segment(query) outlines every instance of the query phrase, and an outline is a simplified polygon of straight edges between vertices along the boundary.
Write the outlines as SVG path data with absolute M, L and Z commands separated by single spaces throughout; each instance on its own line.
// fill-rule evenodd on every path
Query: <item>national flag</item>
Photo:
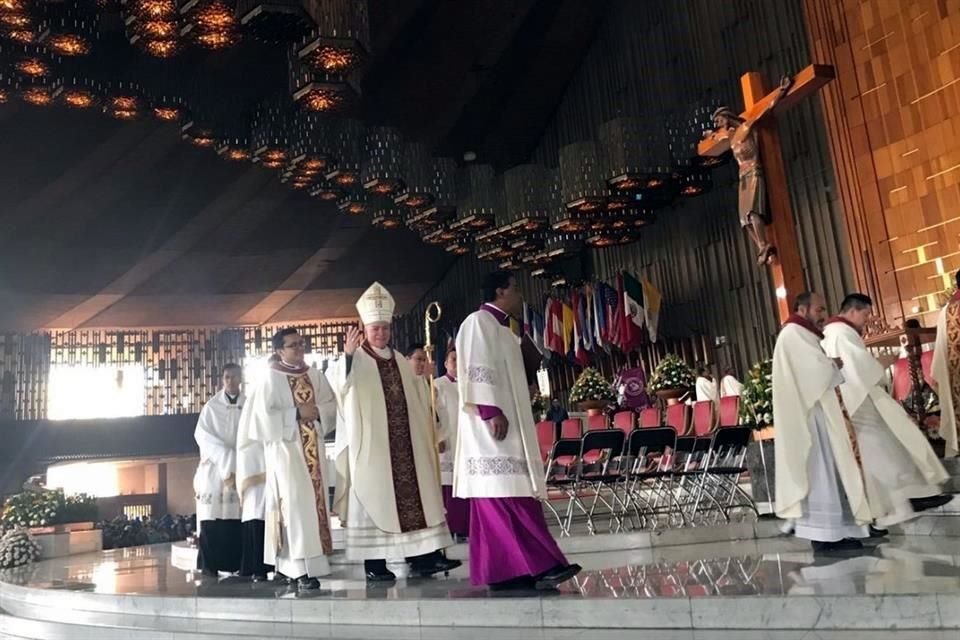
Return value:
M 574 315 L 573 357 L 576 362 L 584 366 L 589 365 L 589 356 L 584 346 L 585 326 L 582 311 L 582 306 L 584 302 L 582 293 L 574 290 L 571 294 L 571 304 Z
M 628 353 L 639 347 L 642 342 L 642 329 L 645 323 L 645 316 L 643 292 L 643 285 L 627 271 L 622 273 L 624 303 L 623 335 L 622 340 L 623 350 Z
M 523 334 L 527 335 L 532 337 L 531 310 L 525 301 L 523 304 L 523 311 L 522 315 L 523 319 Z
M 584 348 L 588 353 L 594 350 L 593 329 L 593 287 L 588 285 L 583 291 L 580 297 L 580 303 L 578 312 L 580 315 L 580 324 L 582 328 L 581 340 Z
M 548 298 L 545 314 L 544 342 L 547 349 L 559 354 L 563 354 L 562 319 L 562 307 L 559 301 L 552 298 Z
M 658 335 L 658 327 L 662 298 L 661 293 L 649 279 L 644 278 L 642 283 L 645 303 L 644 307 L 645 311 L 647 329 L 652 342 L 656 342 Z
M 562 320 L 563 354 L 567 356 L 572 356 L 574 324 L 574 316 L 572 308 L 567 302 L 561 303 Z
M 611 316 L 608 331 L 608 335 L 609 341 L 620 349 L 624 351 L 624 337 L 623 333 L 624 327 L 625 309 L 624 305 L 625 299 L 623 277 L 623 273 L 618 273 L 617 278 L 617 287 L 616 306 Z

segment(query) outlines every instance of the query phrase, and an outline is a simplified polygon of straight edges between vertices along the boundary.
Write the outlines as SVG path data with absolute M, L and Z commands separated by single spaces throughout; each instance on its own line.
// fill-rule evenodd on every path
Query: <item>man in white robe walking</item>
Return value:
M 578 574 L 580 567 L 567 561 L 547 527 L 541 500 L 546 498 L 545 481 L 531 405 L 531 385 L 534 381 L 528 379 L 519 339 L 509 328 L 509 316 L 519 317 L 523 308 L 523 298 L 510 271 L 497 271 L 487 275 L 482 283 L 483 305 L 465 319 L 456 337 L 457 371 L 460 405 L 454 475 L 454 496 L 470 500 L 470 574 L 472 583 L 488 585 L 492 590 L 529 589 L 551 590 Z
M 842 360 L 844 382 L 840 386 L 845 407 L 855 428 L 860 447 L 865 485 L 871 511 L 878 527 L 886 527 L 912 519 L 922 511 L 946 504 L 953 496 L 942 495 L 939 488 L 949 477 L 926 438 L 904 409 L 883 388 L 885 369 L 867 349 L 862 337 L 863 330 L 872 313 L 872 300 L 864 294 L 852 293 L 844 299 L 838 316 L 831 319 L 824 328 L 823 348 L 828 356 Z
M 383 286 L 374 282 L 356 304 L 364 330 L 350 329 L 344 344 L 344 356 L 330 373 L 340 405 L 341 417 L 336 440 L 337 486 L 335 508 L 345 527 L 348 560 L 363 560 L 368 582 L 390 582 L 397 577 L 387 567 L 387 561 L 409 562 L 412 576 L 425 577 L 461 566 L 459 561 L 446 559 L 441 551 L 453 544 L 445 519 L 440 482 L 435 419 L 430 404 L 428 381 L 415 376 L 406 362 L 398 362 L 398 354 L 389 346 L 395 301 Z
M 266 519 L 264 549 L 264 561 L 275 566 L 278 572 L 296 581 L 299 590 L 319 589 L 318 577 L 330 574 L 329 557 L 333 551 L 327 505 L 327 486 L 322 473 L 324 462 L 324 435 L 335 428 L 337 411 L 335 397 L 324 375 L 304 362 L 305 341 L 295 329 L 282 329 L 274 335 L 272 343 L 279 360 L 272 362 L 252 394 L 250 424 L 240 448 L 262 446 L 265 460 Z M 245 477 L 240 480 L 244 487 L 251 478 Z
M 960 396 L 960 270 L 956 275 L 957 290 L 939 313 L 931 372 L 936 392 L 939 398 L 941 411 L 939 433 L 945 442 L 945 457 L 954 457 L 960 454 Z
M 453 487 L 454 467 L 460 406 L 457 376 L 457 352 L 452 346 L 447 352 L 444 363 L 446 373 L 433 381 L 439 425 L 438 435 L 441 477 L 441 482 L 448 526 L 456 541 L 461 542 L 467 540 L 469 533 L 469 523 L 470 509 L 468 501 L 453 496 Z
M 199 544 L 198 567 L 204 575 L 215 577 L 221 572 L 234 573 L 240 569 L 241 543 L 240 500 L 236 488 L 236 447 L 238 427 L 244 400 L 241 390 L 242 372 L 239 365 L 231 363 L 223 367 L 221 389 L 206 403 L 201 411 L 195 431 L 195 438 L 200 451 L 200 463 L 196 471 L 193 484 L 196 498 L 197 520 L 199 528 Z
M 773 414 L 776 431 L 775 447 L 776 479 L 776 510 L 779 517 L 795 521 L 795 536 L 810 540 L 816 552 L 854 551 L 862 548 L 861 539 L 869 536 L 867 527 L 872 519 L 865 491 L 856 433 L 843 408 L 838 387 L 843 381 L 840 368 L 843 363 L 827 356 L 820 344 L 823 338 L 822 329 L 826 319 L 826 306 L 822 297 L 815 293 L 799 294 L 794 306 L 794 311 L 782 328 L 775 345 L 772 370 Z

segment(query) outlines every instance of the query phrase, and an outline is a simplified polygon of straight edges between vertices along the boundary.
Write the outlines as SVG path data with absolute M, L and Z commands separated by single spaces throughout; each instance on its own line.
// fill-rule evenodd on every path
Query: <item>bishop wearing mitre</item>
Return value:
M 796 300 L 793 313 L 782 327 L 775 345 L 772 368 L 773 417 L 775 426 L 776 510 L 779 517 L 795 521 L 795 536 L 810 540 L 815 552 L 855 551 L 862 548 L 861 539 L 869 536 L 867 527 L 873 518 L 865 490 L 857 437 L 840 400 L 838 386 L 844 382 L 840 367 L 842 363 L 828 356 L 821 347 L 822 328 L 826 320 L 826 307 L 823 298 L 815 293 L 801 293 Z
M 334 509 L 345 524 L 347 559 L 363 561 L 368 582 L 387 582 L 397 578 L 387 567 L 387 561 L 409 562 L 412 576 L 424 577 L 459 567 L 460 561 L 446 559 L 441 550 L 453 544 L 446 523 L 441 490 L 435 418 L 430 407 L 429 388 L 390 345 L 394 299 L 380 283 L 373 283 L 356 304 L 364 330 L 351 329 L 345 338 L 344 355 L 329 374 L 340 404 L 341 422 L 337 429 L 336 448 L 337 485 Z
M 960 270 L 955 276 L 958 289 L 939 313 L 931 374 L 935 384 L 941 408 L 939 435 L 945 442 L 945 457 L 953 457 L 960 454 Z
M 567 561 L 547 527 L 541 500 L 546 499 L 545 480 L 531 404 L 531 382 L 528 377 L 520 341 L 509 327 L 509 318 L 522 314 L 523 298 L 511 272 L 497 271 L 487 275 L 482 283 L 483 305 L 465 319 L 456 337 L 457 377 L 460 401 L 454 475 L 454 496 L 470 500 L 470 573 L 472 584 L 487 585 L 494 590 L 533 589 L 550 590 L 579 573 L 580 567 Z
M 953 498 L 941 493 L 940 487 L 949 477 L 926 438 L 901 405 L 892 398 L 883 387 L 885 368 L 866 348 L 862 333 L 872 313 L 872 299 L 863 294 L 855 293 L 845 296 L 840 313 L 829 321 L 824 328 L 823 348 L 827 355 L 842 360 L 844 381 L 840 386 L 844 403 L 857 434 L 863 465 L 863 475 L 871 509 L 878 527 L 885 527 L 910 520 L 922 511 L 943 505 Z
M 327 486 L 322 473 L 324 462 L 324 435 L 335 428 L 337 411 L 335 397 L 324 375 L 304 362 L 305 346 L 303 337 L 294 329 L 282 329 L 274 335 L 272 345 L 279 359 L 271 362 L 251 395 L 250 410 L 238 445 L 242 456 L 255 460 L 257 446 L 262 447 L 264 460 L 265 505 L 264 562 L 275 566 L 278 572 L 296 581 L 301 590 L 319 589 L 318 577 L 330 574 L 328 557 L 333 552 L 327 505 Z M 255 487 L 258 481 L 257 465 L 252 462 L 238 482 L 245 491 Z

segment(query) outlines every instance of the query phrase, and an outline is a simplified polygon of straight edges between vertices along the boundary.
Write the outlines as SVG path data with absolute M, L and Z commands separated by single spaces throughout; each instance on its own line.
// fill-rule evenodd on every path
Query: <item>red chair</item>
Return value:
M 895 400 L 902 402 L 909 396 L 912 386 L 909 361 L 906 357 L 895 361 L 893 374 L 892 395 Z
M 692 412 L 693 420 L 693 432 L 696 437 L 708 437 L 713 430 L 714 407 L 712 401 L 708 400 L 700 401 L 694 403 Z
M 546 463 L 551 453 L 555 439 L 555 424 L 551 421 L 543 421 L 536 424 L 537 439 L 542 460 Z
M 739 425 L 739 410 L 740 396 L 727 396 L 720 399 L 719 414 L 719 427 L 730 427 Z
M 927 385 L 933 386 L 932 369 L 932 365 L 934 352 L 930 350 L 922 353 L 921 356 L 921 368 L 922 376 Z
M 689 412 L 688 405 L 682 403 L 678 403 L 673 405 L 669 405 L 666 409 L 666 424 L 674 429 L 678 435 L 684 435 L 688 432 L 689 418 Z
M 582 424 L 580 418 L 569 418 L 561 423 L 561 439 L 574 439 L 579 440 L 582 435 Z
M 587 420 L 587 430 L 589 431 L 606 430 L 610 428 L 609 422 L 607 416 L 603 413 L 598 415 L 588 415 Z
M 635 427 L 635 420 L 634 422 L 635 414 L 631 411 L 621 411 L 614 414 L 613 423 L 614 428 L 622 430 L 626 434 L 631 433 Z
M 640 428 L 657 428 L 662 426 L 660 418 L 660 413 L 657 407 L 649 407 L 641 410 L 639 420 Z

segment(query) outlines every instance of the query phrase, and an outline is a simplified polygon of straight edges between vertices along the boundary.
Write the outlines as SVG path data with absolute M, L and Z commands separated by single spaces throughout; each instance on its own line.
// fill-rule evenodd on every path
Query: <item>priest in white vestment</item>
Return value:
M 869 537 L 868 526 L 872 519 L 864 485 L 856 433 L 845 414 L 838 387 L 843 381 L 839 363 L 826 355 L 821 346 L 822 328 L 826 318 L 826 307 L 822 297 L 814 293 L 804 293 L 797 297 L 793 313 L 781 329 L 775 345 L 772 370 L 773 413 L 775 429 L 776 512 L 779 517 L 795 521 L 795 536 L 811 540 L 815 551 L 845 551 L 862 549 L 861 538 Z
M 239 574 L 256 582 L 265 580 L 274 567 L 264 563 L 265 522 L 267 509 L 266 504 L 266 462 L 264 443 L 252 439 L 253 417 L 253 409 L 257 406 L 255 400 L 256 388 L 248 397 L 241 416 L 237 440 L 237 487 L 241 500 L 242 552 Z M 270 356 L 269 364 L 279 361 L 279 356 L 275 353 Z
M 351 329 L 345 340 L 344 355 L 329 374 L 340 404 L 341 419 L 337 432 L 335 451 L 337 475 L 336 512 L 345 524 L 347 559 L 363 560 L 368 582 L 388 582 L 397 577 L 387 568 L 386 561 L 408 561 L 413 575 L 425 577 L 461 566 L 459 561 L 446 559 L 441 551 L 453 544 L 446 522 L 441 491 L 435 417 L 432 413 L 428 382 L 414 375 L 406 362 L 398 362 L 398 354 L 389 346 L 395 301 L 383 286 L 375 282 L 356 304 L 364 330 Z
M 318 577 L 330 574 L 328 557 L 333 551 L 327 505 L 327 486 L 322 473 L 324 462 L 324 436 L 335 428 L 337 411 L 335 397 L 324 375 L 304 362 L 305 345 L 303 337 L 294 329 L 282 329 L 273 336 L 273 347 L 280 359 L 271 363 L 251 395 L 250 422 L 240 449 L 262 446 L 265 460 L 265 522 L 264 562 L 275 566 L 278 573 L 297 581 L 298 589 L 309 590 L 319 588 Z M 250 468 L 251 475 L 241 478 L 241 487 L 255 481 L 255 467 Z
M 883 387 L 885 369 L 867 349 L 861 334 L 872 312 L 872 300 L 864 294 L 854 293 L 844 298 L 839 315 L 829 321 L 824 328 L 823 348 L 828 356 L 842 359 L 844 383 L 840 386 L 845 407 L 857 432 L 863 468 L 863 474 L 870 507 L 878 527 L 886 527 L 912 519 L 922 511 L 946 504 L 952 497 L 941 494 L 940 487 L 949 477 L 926 438 L 901 405 L 892 398 Z
M 205 575 L 216 576 L 221 572 L 233 573 L 239 570 L 241 557 L 241 539 L 240 502 L 236 486 L 236 448 L 238 427 L 244 400 L 241 390 L 242 372 L 240 366 L 232 363 L 223 367 L 222 388 L 206 403 L 201 411 L 195 431 L 195 438 L 200 451 L 200 462 L 195 474 L 193 483 L 196 499 L 197 521 L 199 529 L 198 567 Z
M 931 374 L 941 407 L 939 435 L 945 442 L 945 457 L 954 457 L 960 454 L 960 401 L 960 270 L 956 275 L 958 289 L 939 313 Z
M 527 377 L 520 342 L 509 326 L 509 318 L 522 314 L 523 298 L 510 271 L 497 271 L 487 275 L 482 284 L 484 305 L 465 319 L 456 337 L 457 370 L 460 404 L 454 475 L 454 496 L 470 500 L 470 575 L 472 584 L 484 584 L 495 590 L 536 588 L 549 591 L 581 571 L 578 565 L 568 563 L 547 526 L 541 501 L 546 498 L 544 470 L 540 456 L 531 404 L 531 382 Z
M 470 512 L 469 501 L 453 496 L 453 482 L 458 423 L 460 408 L 457 374 L 457 351 L 451 347 L 448 351 L 444 361 L 446 374 L 433 381 L 439 424 L 438 438 L 440 459 L 441 482 L 448 526 L 456 540 L 466 540 L 469 535 L 469 518 Z
M 711 374 L 706 366 L 700 366 L 697 371 L 697 376 L 695 382 L 695 397 L 697 402 L 706 401 L 710 401 L 717 405 L 719 398 L 719 392 L 717 382 Z
M 736 377 L 733 370 L 727 367 L 721 380 L 720 391 L 720 397 L 741 396 L 744 386 Z

